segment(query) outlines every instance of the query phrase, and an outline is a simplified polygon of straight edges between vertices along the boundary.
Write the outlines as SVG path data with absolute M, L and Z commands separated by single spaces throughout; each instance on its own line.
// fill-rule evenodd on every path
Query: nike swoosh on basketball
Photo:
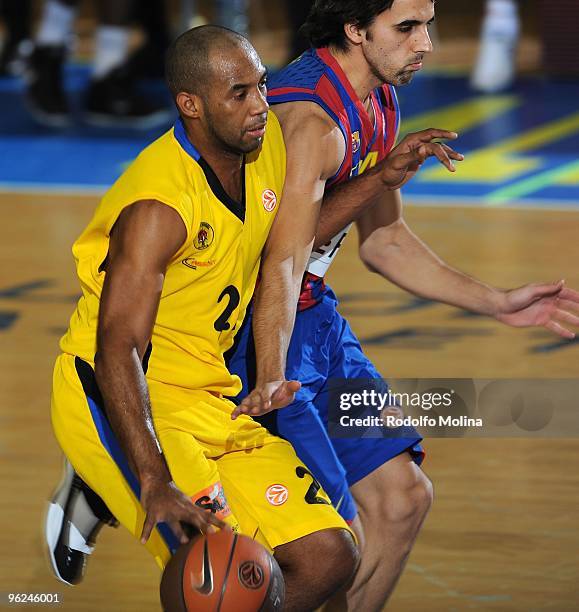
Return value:
M 190 578 L 192 588 L 204 595 L 209 595 L 213 590 L 213 577 L 208 548 L 208 543 L 205 537 L 203 557 L 203 563 L 199 582 L 195 582 L 195 576 L 191 573 Z

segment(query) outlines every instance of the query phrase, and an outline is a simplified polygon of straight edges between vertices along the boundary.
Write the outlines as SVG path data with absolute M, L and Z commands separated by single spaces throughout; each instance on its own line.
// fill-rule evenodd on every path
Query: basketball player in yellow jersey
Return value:
M 277 208 L 285 173 L 285 153 L 280 128 L 265 101 L 265 71 L 257 54 L 245 38 L 221 27 L 206 26 L 185 32 L 168 50 L 167 76 L 180 116 L 174 128 L 145 149 L 103 198 L 91 222 L 72 248 L 83 291 L 55 367 L 52 408 L 53 426 L 60 445 L 82 479 L 101 497 L 117 519 L 146 545 L 162 568 L 179 543 L 187 540 L 182 523 L 204 530 L 227 524 L 255 538 L 275 553 L 286 580 L 286 610 L 315 609 L 350 579 L 357 562 L 357 552 L 348 528 L 288 443 L 271 435 L 248 416 L 232 421 L 233 404 L 224 398 L 239 392 L 239 379 L 228 372 L 223 358 L 241 324 L 256 281 L 261 252 Z M 276 399 L 280 406 L 291 401 L 299 383 L 281 381 Z

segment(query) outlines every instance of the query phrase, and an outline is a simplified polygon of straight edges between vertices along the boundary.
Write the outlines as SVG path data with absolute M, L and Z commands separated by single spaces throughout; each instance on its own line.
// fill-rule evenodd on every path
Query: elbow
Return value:
M 392 260 L 397 250 L 396 237 L 397 229 L 393 225 L 382 227 L 375 230 L 360 244 L 359 251 L 359 255 L 361 260 L 367 269 L 371 272 L 379 274 L 383 274 L 385 268 Z
M 94 362 L 94 366 L 95 378 L 100 389 L 102 383 L 107 379 L 108 374 L 113 366 L 110 361 L 110 351 L 105 346 L 99 345 L 98 349 L 95 355 Z

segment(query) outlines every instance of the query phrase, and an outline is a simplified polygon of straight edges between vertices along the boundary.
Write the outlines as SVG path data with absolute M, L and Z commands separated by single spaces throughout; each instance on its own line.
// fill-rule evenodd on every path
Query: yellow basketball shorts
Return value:
M 232 421 L 230 415 L 234 405 L 229 401 L 205 391 L 191 391 L 148 380 L 155 429 L 174 482 L 196 504 L 211 511 L 234 528 L 258 541 L 271 551 L 276 547 L 323 529 L 334 528 L 349 529 L 311 473 L 298 458 L 290 444 L 272 434 L 246 415 Z M 139 502 L 140 489 L 107 419 L 92 368 L 89 364 L 71 355 L 63 354 L 56 361 L 53 379 L 52 422 L 59 444 L 79 475 L 102 498 L 116 518 L 136 537 L 140 537 L 145 514 Z M 147 543 L 147 548 L 162 568 L 180 543 L 166 524 L 159 524 Z

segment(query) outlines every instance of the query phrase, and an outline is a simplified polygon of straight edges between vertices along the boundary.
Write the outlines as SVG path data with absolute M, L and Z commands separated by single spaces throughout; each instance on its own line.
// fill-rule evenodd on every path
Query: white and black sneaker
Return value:
M 71 464 L 65 460 L 65 474 L 48 507 L 45 524 L 45 539 L 52 568 L 56 578 L 65 583 L 75 585 L 82 581 L 88 556 L 93 552 L 96 538 L 103 525 L 118 526 L 118 522 L 114 517 L 100 497 L 89 488 L 75 472 Z

